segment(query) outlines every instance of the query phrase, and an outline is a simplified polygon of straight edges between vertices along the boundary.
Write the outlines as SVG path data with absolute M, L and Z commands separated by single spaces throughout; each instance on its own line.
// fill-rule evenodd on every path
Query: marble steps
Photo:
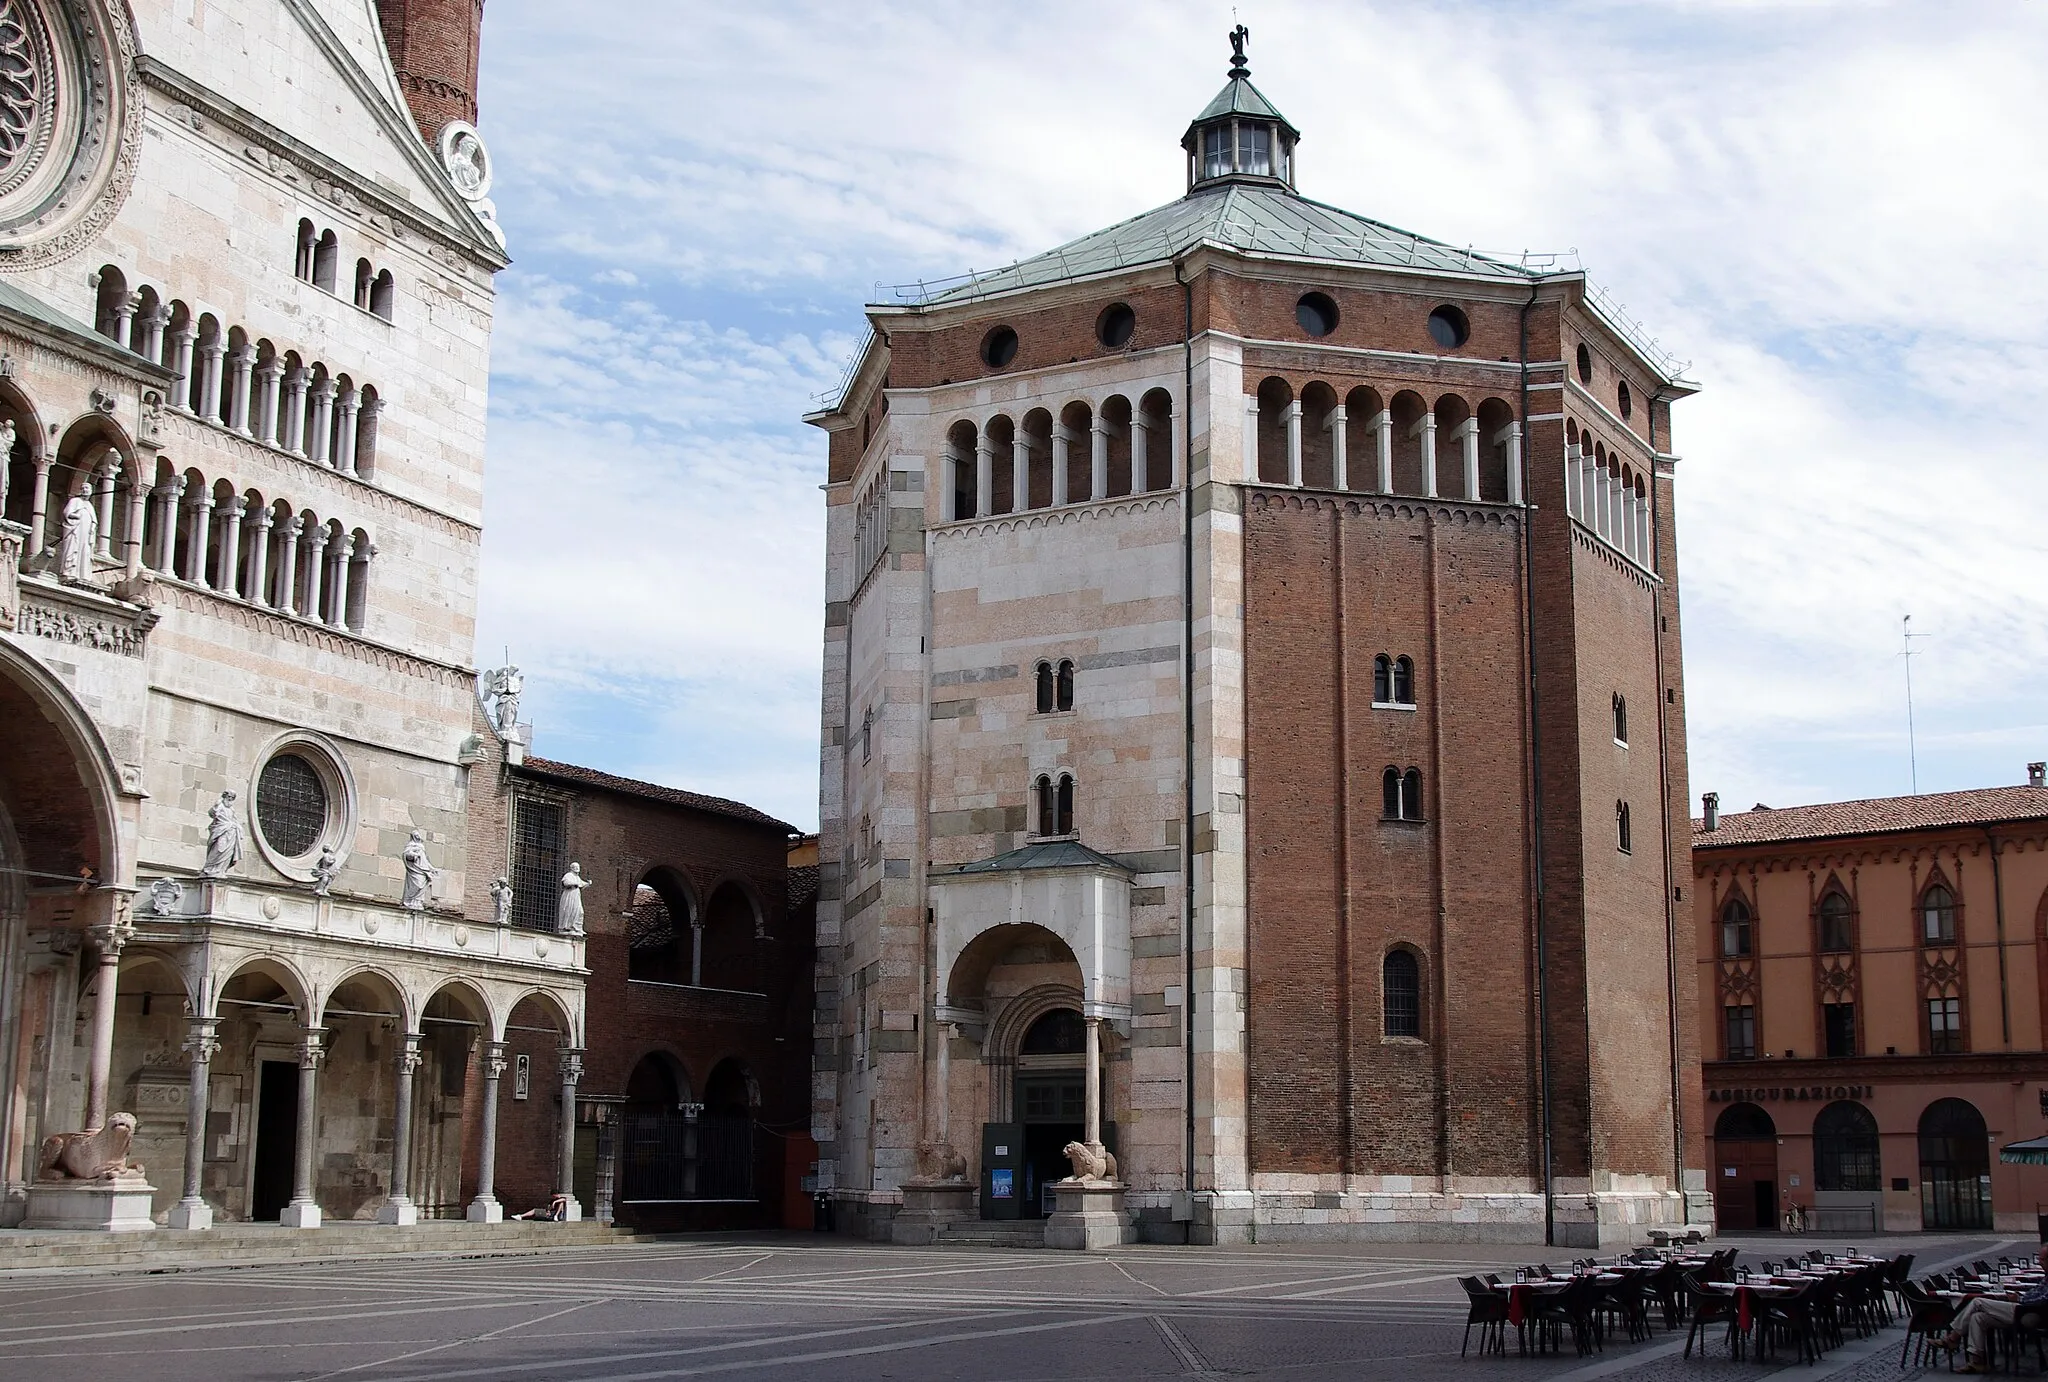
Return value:
M 940 1231 L 935 1244 L 992 1247 L 1043 1248 L 1045 1224 L 1042 1220 L 995 1221 L 970 1220 L 949 1225 Z
M 293 1230 L 270 1224 L 229 1224 L 194 1233 L 162 1228 L 147 1232 L 124 1233 L 0 1230 L 0 1275 L 14 1271 L 119 1268 L 149 1271 L 379 1258 L 407 1255 L 495 1256 L 577 1248 L 599 1248 L 654 1241 L 654 1237 L 604 1223 L 507 1222 L 493 1225 L 438 1221 L 403 1227 L 349 1222 L 327 1224 L 316 1230 Z

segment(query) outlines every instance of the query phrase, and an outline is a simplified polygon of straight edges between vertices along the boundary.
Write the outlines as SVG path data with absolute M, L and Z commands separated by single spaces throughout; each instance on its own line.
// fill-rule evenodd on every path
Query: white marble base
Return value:
M 584 1217 L 580 1202 L 572 1196 L 567 1198 L 564 1208 L 564 1215 L 561 1222 L 581 1222 Z
M 151 1207 L 154 1188 L 139 1175 L 107 1181 L 56 1181 L 35 1183 L 29 1187 L 27 1214 L 23 1227 L 30 1229 L 85 1230 L 107 1232 L 135 1232 L 155 1230 Z
M 418 1221 L 418 1210 L 416 1204 L 409 1199 L 395 1200 L 388 1200 L 377 1209 L 376 1223 L 398 1226 L 416 1225 Z
M 1095 1250 L 1118 1246 L 1130 1240 L 1124 1202 L 1125 1187 L 1118 1182 L 1089 1183 L 1064 1181 L 1054 1182 L 1056 1210 L 1045 1222 L 1044 1244 L 1049 1249 Z
M 202 1199 L 189 1201 L 181 1200 L 168 1211 L 167 1226 L 174 1229 L 193 1231 L 203 1231 L 212 1229 L 214 1221 L 213 1208 Z
M 286 1206 L 280 1214 L 280 1224 L 286 1228 L 318 1229 L 322 1222 L 322 1212 L 317 1203 L 293 1201 Z
M 891 1240 L 898 1245 L 925 1246 L 938 1242 L 945 1229 L 956 1223 L 963 1223 L 973 1217 L 976 1186 L 966 1182 L 930 1182 L 912 1181 L 903 1184 L 903 1207 L 891 1218 L 889 1227 Z
M 499 1223 L 504 1221 L 504 1210 L 502 1204 L 493 1198 L 488 1201 L 480 1197 L 467 1206 L 466 1217 L 469 1222 L 480 1223 Z

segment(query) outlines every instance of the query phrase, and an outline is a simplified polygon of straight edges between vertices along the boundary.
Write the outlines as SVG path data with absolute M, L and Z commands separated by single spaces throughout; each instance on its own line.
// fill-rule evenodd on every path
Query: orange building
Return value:
M 2029 785 L 1719 815 L 1712 793 L 1694 827 L 1693 892 L 1710 1174 L 1720 1229 L 1775 1228 L 1794 1204 L 1824 1230 L 2034 1229 L 2036 1209 L 2048 1208 L 2048 1170 L 1999 1163 L 1997 1147 L 2048 1130 L 2048 789 L 2039 763 L 2029 765 Z

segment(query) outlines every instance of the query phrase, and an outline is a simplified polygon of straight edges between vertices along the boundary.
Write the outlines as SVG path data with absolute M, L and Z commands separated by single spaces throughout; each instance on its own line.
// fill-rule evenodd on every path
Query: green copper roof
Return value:
M 1241 252 L 1524 282 L 1544 272 L 1429 239 L 1295 194 L 1284 187 L 1234 183 L 1197 189 L 1181 199 L 1005 268 L 929 285 L 913 285 L 895 290 L 899 301 L 925 305 L 965 302 L 992 295 L 1170 261 L 1203 241 Z
M 1232 116 L 1274 120 L 1286 127 L 1291 135 L 1298 132 L 1247 78 L 1233 78 L 1198 115 L 1191 124 L 1191 128 L 1213 119 Z
M 1073 840 L 1052 840 L 1032 844 L 986 859 L 947 869 L 932 869 L 933 874 L 968 874 L 1087 867 L 1112 869 L 1127 874 L 1131 871 L 1114 859 Z
M 74 344 L 134 365 L 142 365 L 170 377 L 170 373 L 157 363 L 126 347 L 121 346 L 86 323 L 26 291 L 8 278 L 0 277 L 0 311 L 21 317 Z

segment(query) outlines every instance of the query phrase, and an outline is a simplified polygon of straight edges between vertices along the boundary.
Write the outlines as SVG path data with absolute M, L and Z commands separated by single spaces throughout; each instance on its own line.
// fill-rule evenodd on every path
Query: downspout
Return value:
M 1667 704 L 1662 647 L 1663 616 L 1657 594 L 1661 584 L 1652 588 L 1651 629 L 1657 676 L 1657 715 L 1660 782 L 1660 837 L 1662 845 L 1666 934 L 1668 1035 L 1671 1079 L 1674 1185 L 1680 1197 L 1681 1224 L 1689 1224 L 1689 1200 L 1684 1183 L 1684 1117 L 1680 1035 L 1679 1030 L 1676 938 L 1677 920 L 1676 876 L 1672 864 Z M 1653 439 L 1650 494 L 1653 574 L 1661 573 L 1661 531 L 1658 523 L 1656 459 Z
M 1192 518 L 1192 281 L 1181 277 L 1181 262 L 1176 258 L 1173 274 L 1183 288 L 1184 306 L 1183 346 L 1184 382 L 1181 416 L 1182 431 L 1181 488 L 1183 634 L 1182 691 L 1184 728 L 1183 881 L 1182 950 L 1183 966 L 1184 1128 L 1184 1185 L 1191 1196 L 1196 1187 L 1195 1026 L 1194 902 L 1196 878 L 1193 822 L 1196 802 L 1195 779 L 1196 728 L 1192 697 L 1195 674 L 1193 589 L 1194 569 Z
M 1555 1246 L 1554 1199 L 1554 1124 L 1552 1059 L 1548 993 L 1545 902 L 1543 786 L 1540 715 L 1533 605 L 1534 562 L 1529 530 L 1529 511 L 1535 508 L 1529 460 L 1533 449 L 1533 433 L 1529 426 L 1529 318 L 1538 298 L 1539 284 L 1532 282 L 1530 297 L 1520 310 L 1519 338 L 1520 388 L 1518 411 L 1525 431 L 1522 461 L 1525 509 L 1519 531 L 1524 566 L 1523 611 L 1529 693 L 1532 832 L 1532 862 L 1541 1115 L 1541 1152 L 1546 1246 Z
M 1998 951 L 1998 964 L 2004 1049 L 2012 1050 L 2005 924 L 1998 842 L 1991 827 L 1986 825 L 1983 829 L 1990 851 L 1990 860 L 1994 884 L 1994 910 Z

